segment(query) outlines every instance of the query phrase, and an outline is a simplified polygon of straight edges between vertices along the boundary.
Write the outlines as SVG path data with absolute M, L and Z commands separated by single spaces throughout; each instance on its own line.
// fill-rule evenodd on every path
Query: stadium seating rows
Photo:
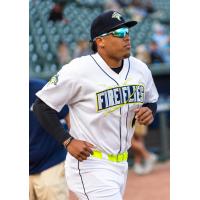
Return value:
M 52 0 L 29 0 L 29 23 L 30 27 L 29 34 L 29 52 L 30 76 L 35 76 L 43 78 L 47 78 L 56 72 L 58 69 L 56 62 L 56 48 L 59 41 L 62 40 L 66 42 L 69 46 L 69 50 L 73 53 L 76 43 L 79 39 L 89 40 L 89 28 L 93 18 L 103 11 L 103 7 L 104 1 L 91 0 L 71 1 L 65 7 L 64 12 L 64 17 L 68 22 L 66 23 L 62 22 L 56 23 L 48 20 L 48 16 L 51 9 L 54 3 Z M 132 40 L 132 51 L 134 54 L 135 47 L 139 45 L 139 44 L 148 43 L 150 40 L 153 32 L 152 27 L 153 22 L 160 20 L 169 20 L 169 0 L 152 0 L 153 4 L 158 11 L 159 9 L 159 15 L 150 15 L 143 19 L 142 23 L 140 23 L 133 29 L 131 29 L 130 33 Z M 128 14 L 124 16 L 130 19 L 130 18 Z

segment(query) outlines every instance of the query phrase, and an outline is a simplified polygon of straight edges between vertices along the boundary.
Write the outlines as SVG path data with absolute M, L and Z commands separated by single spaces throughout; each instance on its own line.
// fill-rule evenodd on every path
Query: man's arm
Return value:
M 155 116 L 157 109 L 157 102 L 153 103 L 147 103 L 143 104 L 142 108 L 143 107 L 148 107 L 152 112 L 153 118 Z
M 147 103 L 145 104 L 140 108 L 135 109 L 135 119 L 141 124 L 145 125 L 149 125 L 153 122 L 155 114 L 156 114 L 157 108 L 157 104 L 156 102 L 154 103 Z
M 53 136 L 59 143 L 63 144 L 70 154 L 80 161 L 84 160 L 88 159 L 87 158 L 92 152 L 91 147 L 92 149 L 93 145 L 85 141 L 78 140 L 74 139 L 70 136 L 69 137 L 69 133 L 65 131 L 65 130 L 60 122 L 57 111 L 56 111 L 43 102 L 41 99 L 37 98 L 33 106 L 33 111 L 36 115 L 37 118 L 43 127 L 48 132 L 53 135 Z
M 53 135 L 53 136 L 59 143 L 63 144 L 63 142 L 69 138 L 68 131 L 67 133 L 60 122 L 57 111 L 51 108 L 41 100 L 42 99 L 37 98 L 34 103 L 33 107 L 33 111 L 41 124 L 46 131 Z

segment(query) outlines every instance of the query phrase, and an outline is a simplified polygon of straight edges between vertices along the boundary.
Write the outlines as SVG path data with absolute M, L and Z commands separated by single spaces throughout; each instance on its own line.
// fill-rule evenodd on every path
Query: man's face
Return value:
M 128 58 L 130 55 L 131 49 L 130 38 L 128 34 L 126 34 L 126 36 L 122 38 L 117 37 L 112 34 L 110 34 L 103 37 L 99 38 L 99 46 L 107 57 L 116 59 L 120 60 L 126 58 Z M 104 48 L 101 48 L 102 47 Z

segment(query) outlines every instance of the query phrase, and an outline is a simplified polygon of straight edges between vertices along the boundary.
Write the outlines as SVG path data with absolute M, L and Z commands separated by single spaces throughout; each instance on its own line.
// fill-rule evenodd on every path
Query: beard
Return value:
M 118 52 L 114 51 L 115 52 L 111 51 L 113 52 L 108 52 L 107 56 L 111 59 L 118 60 L 120 60 L 125 59 L 130 57 L 131 53 L 131 51 L 130 50 L 126 50 L 122 51 L 121 49 L 121 52 L 117 51 Z
M 125 53 L 123 57 L 124 59 L 130 57 L 130 51 L 126 53 Z

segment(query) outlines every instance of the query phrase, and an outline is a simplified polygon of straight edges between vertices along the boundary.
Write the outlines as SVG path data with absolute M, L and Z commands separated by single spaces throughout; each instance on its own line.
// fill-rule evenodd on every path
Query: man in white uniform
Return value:
M 129 28 L 138 23 L 134 21 L 125 22 L 121 14 L 115 11 L 108 11 L 98 16 L 93 22 L 91 26 L 91 35 L 92 47 L 94 54 L 74 59 L 68 64 L 63 66 L 61 70 L 54 76 L 44 88 L 37 93 L 38 98 L 34 106 L 34 111 L 42 124 L 57 140 L 65 146 L 68 151 L 66 162 L 66 176 L 69 188 L 82 200 L 122 200 L 126 182 L 128 168 L 127 159 L 128 155 L 127 151 L 131 145 L 131 140 L 134 130 L 134 123 L 136 119 L 140 124 L 149 125 L 153 121 L 157 106 L 158 94 L 151 73 L 146 64 L 131 56 L 130 57 L 131 47 L 129 33 Z M 66 103 L 69 107 L 71 124 L 70 133 L 71 137 L 67 137 L 67 135 L 59 124 L 56 115 Z

